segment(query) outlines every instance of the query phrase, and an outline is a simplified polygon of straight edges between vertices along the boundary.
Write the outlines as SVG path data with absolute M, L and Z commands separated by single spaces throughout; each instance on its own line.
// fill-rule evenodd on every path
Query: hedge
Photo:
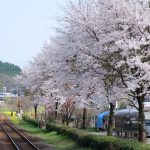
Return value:
M 66 126 L 58 125 L 51 123 L 47 123 L 46 125 L 46 129 L 49 131 L 55 131 L 59 134 L 63 134 L 66 135 L 75 140 L 79 143 L 79 145 L 86 147 L 90 147 L 94 150 L 150 150 L 150 145 L 146 144 L 138 143 L 140 142 L 131 141 L 120 139 L 116 137 L 95 135 L 91 135 L 91 134 L 85 131 L 79 129 L 67 127 Z
M 146 144 L 143 144 L 139 142 L 126 140 L 120 139 L 116 137 L 107 136 L 93 135 L 87 132 L 80 129 L 73 128 L 61 125 L 59 125 L 52 123 L 47 123 L 46 125 L 46 129 L 51 132 L 51 131 L 55 131 L 59 134 L 63 134 L 75 140 L 80 146 L 87 147 L 91 147 L 92 149 L 93 150 L 150 150 L 150 145 Z M 23 119 L 36 126 L 37 126 L 37 122 L 34 120 L 30 119 L 26 117 L 23 117 Z
M 38 127 L 38 121 L 34 120 L 35 119 L 30 118 L 27 116 L 22 116 L 22 118 L 25 122 L 26 121 L 35 126 Z

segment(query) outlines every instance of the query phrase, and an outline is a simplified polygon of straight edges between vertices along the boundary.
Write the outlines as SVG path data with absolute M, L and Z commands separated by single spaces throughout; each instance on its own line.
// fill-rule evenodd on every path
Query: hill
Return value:
M 9 76 L 13 76 L 12 77 L 18 74 L 20 74 L 21 70 L 20 67 L 10 63 L 6 62 L 7 63 L 0 61 L 0 74 L 4 74 Z

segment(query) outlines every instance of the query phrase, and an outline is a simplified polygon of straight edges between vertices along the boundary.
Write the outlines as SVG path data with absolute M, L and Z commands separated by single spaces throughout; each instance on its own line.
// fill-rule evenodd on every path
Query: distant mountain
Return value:
M 20 74 L 21 70 L 20 67 L 10 63 L 6 62 L 4 62 L 0 61 L 0 74 L 5 74 L 9 76 L 13 76 L 12 77 L 18 74 Z

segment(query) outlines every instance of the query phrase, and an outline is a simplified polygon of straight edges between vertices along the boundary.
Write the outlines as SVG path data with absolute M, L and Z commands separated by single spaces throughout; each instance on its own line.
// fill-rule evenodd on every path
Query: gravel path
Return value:
M 44 141 L 42 139 L 35 137 L 28 133 L 24 130 L 21 129 L 14 125 L 13 125 L 16 129 L 24 135 L 35 145 L 41 150 L 52 150 L 52 147 L 49 145 L 44 143 Z M 1 127 L 0 128 L 0 150 L 15 150 L 14 146 L 12 144 L 9 140 L 8 136 L 5 133 Z M 3 124 L 3 126 L 7 129 L 9 127 L 5 127 L 6 126 L 2 123 L 4 123 L 4 120 L 8 120 L 8 118 L 3 115 L 0 115 L 0 123 Z M 28 150 L 25 145 L 24 147 L 23 144 L 25 143 L 22 143 L 22 148 L 23 146 L 22 150 Z M 19 140 L 19 137 L 13 133 L 15 135 L 13 135 L 14 137 L 12 138 L 17 138 L 15 139 Z M 7 130 L 9 131 L 7 132 L 13 132 L 11 131 Z M 21 142 L 20 143 L 21 145 Z

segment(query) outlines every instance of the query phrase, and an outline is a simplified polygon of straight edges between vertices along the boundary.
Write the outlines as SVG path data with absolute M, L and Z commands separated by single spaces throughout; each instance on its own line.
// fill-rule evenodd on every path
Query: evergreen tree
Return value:
M 5 63 L 1 61 L 0 62 L 0 74 L 5 74 L 10 76 L 14 76 L 18 74 L 20 74 L 21 70 L 20 67 L 13 64 L 7 62 Z

